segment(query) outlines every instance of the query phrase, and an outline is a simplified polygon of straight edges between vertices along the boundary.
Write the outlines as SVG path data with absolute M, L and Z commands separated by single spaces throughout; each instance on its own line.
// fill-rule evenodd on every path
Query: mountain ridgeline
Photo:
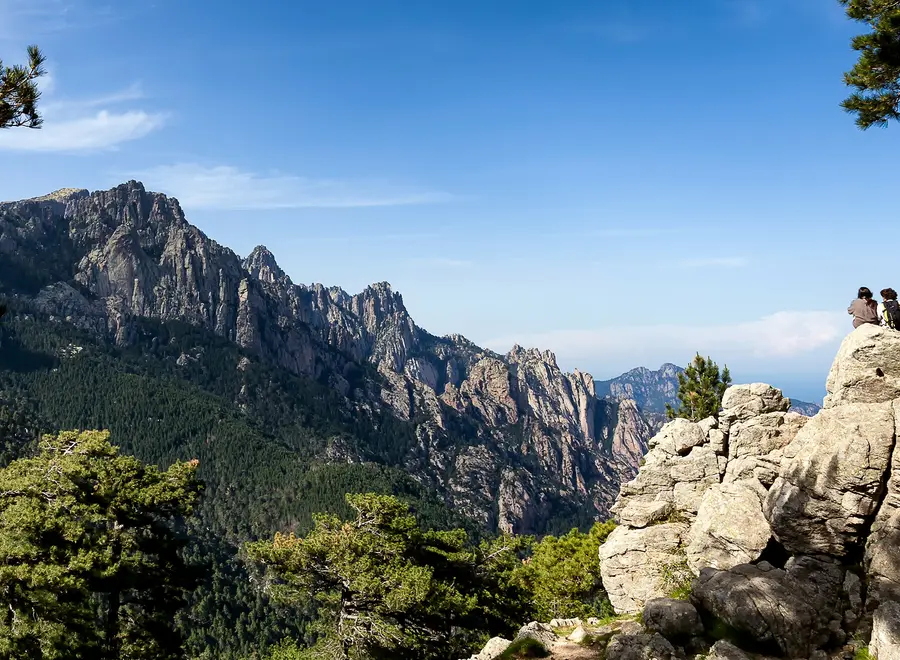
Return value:
M 504 356 L 480 348 L 460 336 L 435 337 L 417 326 L 389 284 L 377 283 L 356 295 L 322 285 L 295 285 L 262 245 L 243 260 L 187 222 L 178 202 L 132 181 L 105 192 L 66 189 L 41 198 L 0 204 L 0 285 L 14 312 L 5 329 L 3 355 L 7 391 L 22 391 L 50 427 L 101 427 L 119 431 L 113 439 L 145 460 L 164 462 L 197 454 L 222 524 L 239 537 L 305 521 L 296 508 L 297 484 L 324 470 L 343 476 L 386 470 L 415 488 L 482 529 L 537 534 L 605 518 L 622 482 L 633 476 L 654 427 L 633 399 L 599 399 L 589 374 L 561 372 L 552 353 L 515 347 Z M 201 415 L 182 404 L 197 399 L 205 408 Z M 158 389 L 156 409 L 144 400 Z M 147 407 L 139 425 L 133 411 Z M 100 396 L 115 383 L 107 401 Z
M 635 368 L 613 379 L 602 381 L 595 381 L 595 390 L 598 397 L 618 402 L 633 401 L 656 432 L 666 422 L 666 406 L 678 407 L 678 392 L 679 386 L 678 375 L 684 372 L 684 368 L 667 362 L 657 370 L 652 370 L 642 367 Z M 790 411 L 812 417 L 821 409 L 821 405 L 792 399 Z

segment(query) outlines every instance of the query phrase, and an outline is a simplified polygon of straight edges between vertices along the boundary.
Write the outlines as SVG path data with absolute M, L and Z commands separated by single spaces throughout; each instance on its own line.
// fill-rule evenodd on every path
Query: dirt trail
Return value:
M 602 655 L 596 650 L 584 647 L 574 643 L 568 642 L 562 642 L 561 644 L 553 645 L 551 659 L 560 660 L 598 660 Z

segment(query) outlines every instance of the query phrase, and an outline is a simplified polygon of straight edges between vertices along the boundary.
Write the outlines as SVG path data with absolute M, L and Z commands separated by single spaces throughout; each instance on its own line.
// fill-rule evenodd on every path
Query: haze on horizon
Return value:
M 108 188 L 131 177 L 181 200 L 189 220 L 242 255 L 265 243 L 295 281 L 332 283 L 354 292 L 375 281 L 390 280 L 419 324 L 436 335 L 457 332 L 500 352 L 516 343 L 554 350 L 562 366 L 609 378 L 638 365 L 685 364 L 697 350 L 731 367 L 737 381 L 767 380 L 800 399 L 817 400 L 837 345 L 851 327 L 845 308 L 859 285 L 900 287 L 891 246 L 898 243 L 900 224 L 885 215 L 885 200 L 895 188 L 896 132 L 876 130 L 861 133 L 838 105 L 847 93 L 840 76 L 855 60 L 848 41 L 860 28 L 846 20 L 838 3 L 815 0 L 701 0 L 687 7 L 656 0 L 636 0 L 624 8 L 572 0 L 529 6 L 514 1 L 274 3 L 264 6 L 224 0 L 214 12 L 168 0 L 117 7 L 87 0 L 9 0 L 1 5 L 0 58 L 19 62 L 26 43 L 39 43 L 49 58 L 50 77 L 44 83 L 44 129 L 0 133 L 0 199 L 21 199 L 63 187 Z

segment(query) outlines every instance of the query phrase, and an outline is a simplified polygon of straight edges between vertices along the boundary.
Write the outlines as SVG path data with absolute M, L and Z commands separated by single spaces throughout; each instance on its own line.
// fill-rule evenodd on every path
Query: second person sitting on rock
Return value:
M 853 327 L 857 328 L 864 324 L 870 323 L 880 325 L 877 304 L 873 299 L 871 290 L 866 287 L 860 287 L 858 291 L 858 297 L 851 304 L 848 309 L 848 313 L 853 316 Z
M 880 291 L 883 300 L 881 306 L 881 312 L 880 316 L 884 319 L 884 324 L 888 327 L 895 330 L 900 330 L 900 305 L 897 300 L 897 292 L 891 288 L 887 288 Z

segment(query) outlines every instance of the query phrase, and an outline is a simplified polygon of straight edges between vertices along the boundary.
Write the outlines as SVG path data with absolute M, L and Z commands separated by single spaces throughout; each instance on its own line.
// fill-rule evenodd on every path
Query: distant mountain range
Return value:
M 665 421 L 666 404 L 677 408 L 678 374 L 684 372 L 684 368 L 667 362 L 655 371 L 640 366 L 612 379 L 603 381 L 595 381 L 595 387 L 598 397 L 619 401 L 627 399 L 634 400 L 640 409 L 655 426 L 659 426 Z M 822 407 L 816 404 L 792 399 L 791 410 L 809 416 L 815 415 Z

